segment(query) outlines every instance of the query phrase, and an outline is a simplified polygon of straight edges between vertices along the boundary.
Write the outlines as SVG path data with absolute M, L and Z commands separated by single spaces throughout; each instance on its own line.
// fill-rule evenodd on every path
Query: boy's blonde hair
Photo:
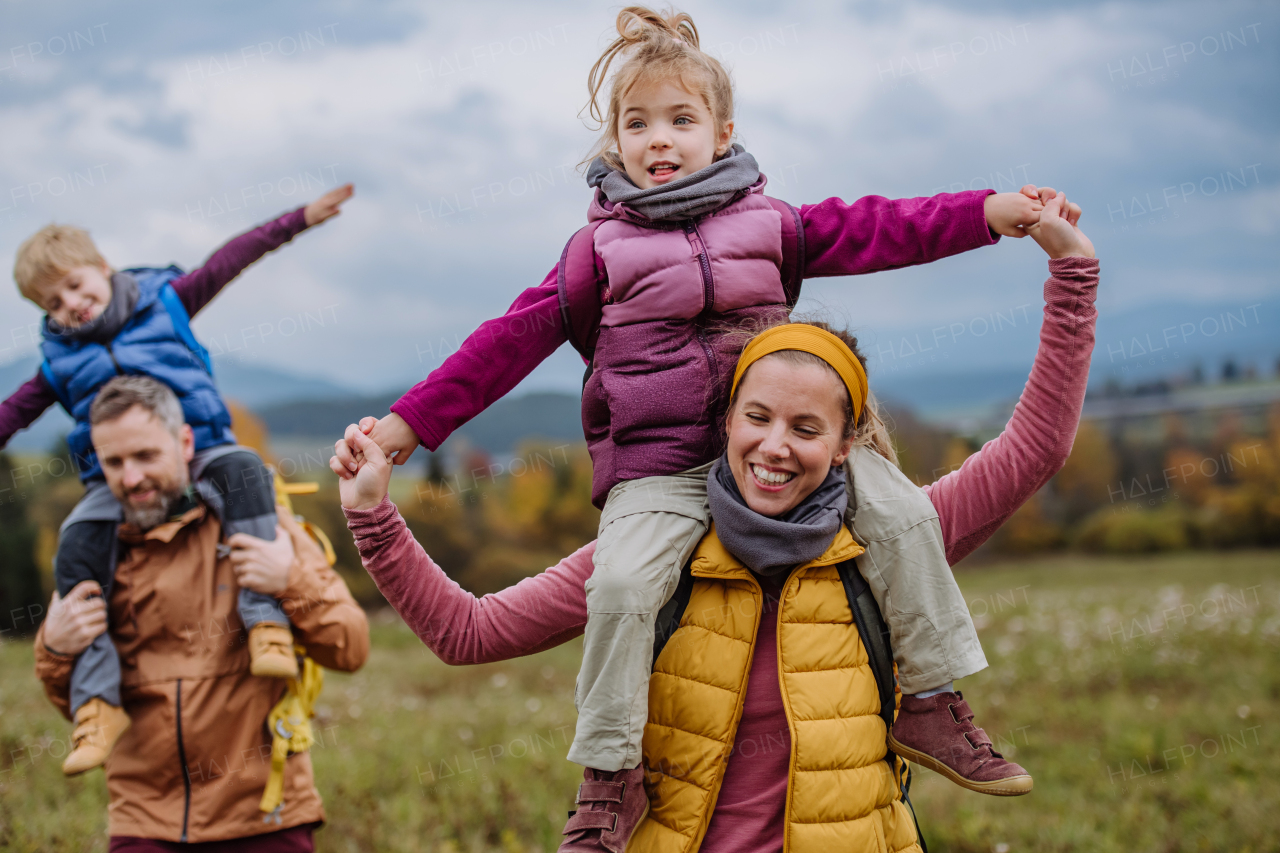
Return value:
M 600 155 L 612 168 L 623 169 L 619 148 L 618 125 L 621 99 L 636 85 L 676 78 L 690 92 L 702 97 L 713 117 L 717 139 L 733 117 L 733 91 L 731 78 L 719 61 L 700 49 L 698 33 L 691 17 L 686 13 L 669 10 L 663 15 L 645 7 L 633 6 L 620 11 L 616 24 L 619 37 L 609 45 L 592 68 L 588 78 L 589 100 L 584 110 L 601 126 L 603 134 L 584 163 Z M 613 75 L 606 111 L 602 113 L 599 97 L 612 61 L 622 54 L 627 58 Z
M 18 249 L 14 269 L 14 277 L 22 296 L 39 304 L 39 288 L 59 279 L 72 269 L 81 266 L 102 266 L 105 262 L 86 230 L 77 227 L 53 223 L 46 226 L 27 239 Z

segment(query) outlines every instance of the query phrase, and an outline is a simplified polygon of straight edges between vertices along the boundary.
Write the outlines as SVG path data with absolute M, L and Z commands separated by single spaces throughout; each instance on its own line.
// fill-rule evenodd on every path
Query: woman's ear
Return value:
M 851 452 L 854 440 L 853 436 L 843 442 L 839 450 L 832 460 L 832 467 L 843 465 Z

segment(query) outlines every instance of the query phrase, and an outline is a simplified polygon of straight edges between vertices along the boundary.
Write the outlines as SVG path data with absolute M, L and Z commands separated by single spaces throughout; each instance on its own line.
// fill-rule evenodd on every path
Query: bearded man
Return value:
M 110 853 L 179 850 L 208 842 L 202 849 L 242 853 L 302 853 L 313 849 L 312 830 L 325 819 L 308 752 L 289 755 L 285 763 L 282 805 L 269 815 L 258 810 L 271 768 L 271 738 L 266 717 L 287 689 L 282 680 L 251 675 L 246 633 L 236 607 L 240 587 L 276 597 L 289 619 L 294 641 L 323 667 L 352 672 L 365 662 L 369 646 L 367 619 L 317 545 L 282 507 L 274 542 L 239 533 L 222 542 L 221 522 L 192 487 L 188 466 L 194 454 L 193 434 L 171 389 L 147 376 L 119 376 L 103 386 L 91 408 L 92 439 L 112 494 L 123 507 L 124 523 L 109 522 L 97 529 L 98 547 L 115 550 L 115 573 L 104 586 L 91 578 L 79 582 L 63 596 L 56 593 L 36 640 L 36 670 L 52 703 L 70 719 L 70 676 L 77 656 L 104 634 L 119 656 L 119 707 L 100 701 L 92 715 L 77 715 L 76 745 L 106 749 Z

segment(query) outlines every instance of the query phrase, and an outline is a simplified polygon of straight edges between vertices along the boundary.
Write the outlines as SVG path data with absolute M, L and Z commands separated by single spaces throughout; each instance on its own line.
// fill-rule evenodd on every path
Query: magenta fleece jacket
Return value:
M 987 228 L 984 201 L 993 189 L 898 200 L 869 195 L 849 205 L 837 197 L 800 208 L 806 251 L 805 278 L 856 275 L 926 263 L 997 242 L 998 238 Z M 443 364 L 390 407 L 407 422 L 428 449 L 434 451 L 458 428 L 503 397 L 567 340 L 562 326 L 557 289 L 558 265 L 547 274 L 542 283 L 521 293 L 504 316 L 484 322 Z

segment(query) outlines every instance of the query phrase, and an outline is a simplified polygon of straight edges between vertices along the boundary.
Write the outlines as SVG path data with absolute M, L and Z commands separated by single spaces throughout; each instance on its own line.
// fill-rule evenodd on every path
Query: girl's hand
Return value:
M 1026 236 L 1025 227 L 1038 221 L 1040 213 L 1044 205 L 1035 186 L 1030 184 L 1025 186 L 1017 193 L 1000 193 L 987 195 L 984 201 L 984 212 L 988 226 L 996 234 L 1016 238 Z
M 379 447 L 392 464 L 399 466 L 405 464 L 420 444 L 420 439 L 411 427 L 397 414 L 391 413 L 381 419 L 369 417 L 360 420 L 359 431 L 369 436 Z
M 319 224 L 339 214 L 341 205 L 354 194 L 353 184 L 348 183 L 329 192 L 307 205 L 304 210 L 305 224 L 309 227 Z
M 335 443 L 335 456 L 330 459 L 330 467 L 340 478 L 339 487 L 341 503 L 344 508 L 356 510 L 369 510 L 379 505 L 387 495 L 391 469 L 391 465 L 377 444 L 354 424 L 347 428 L 344 438 Z M 355 465 L 354 472 L 351 467 L 353 461 Z
M 1026 228 L 1027 233 L 1044 249 L 1051 259 L 1070 257 L 1095 257 L 1094 248 L 1091 242 L 1069 218 L 1072 206 L 1068 205 L 1066 196 L 1059 191 L 1055 196 L 1044 208 L 1037 223 Z M 1079 218 L 1079 209 L 1075 207 L 1075 218 Z

